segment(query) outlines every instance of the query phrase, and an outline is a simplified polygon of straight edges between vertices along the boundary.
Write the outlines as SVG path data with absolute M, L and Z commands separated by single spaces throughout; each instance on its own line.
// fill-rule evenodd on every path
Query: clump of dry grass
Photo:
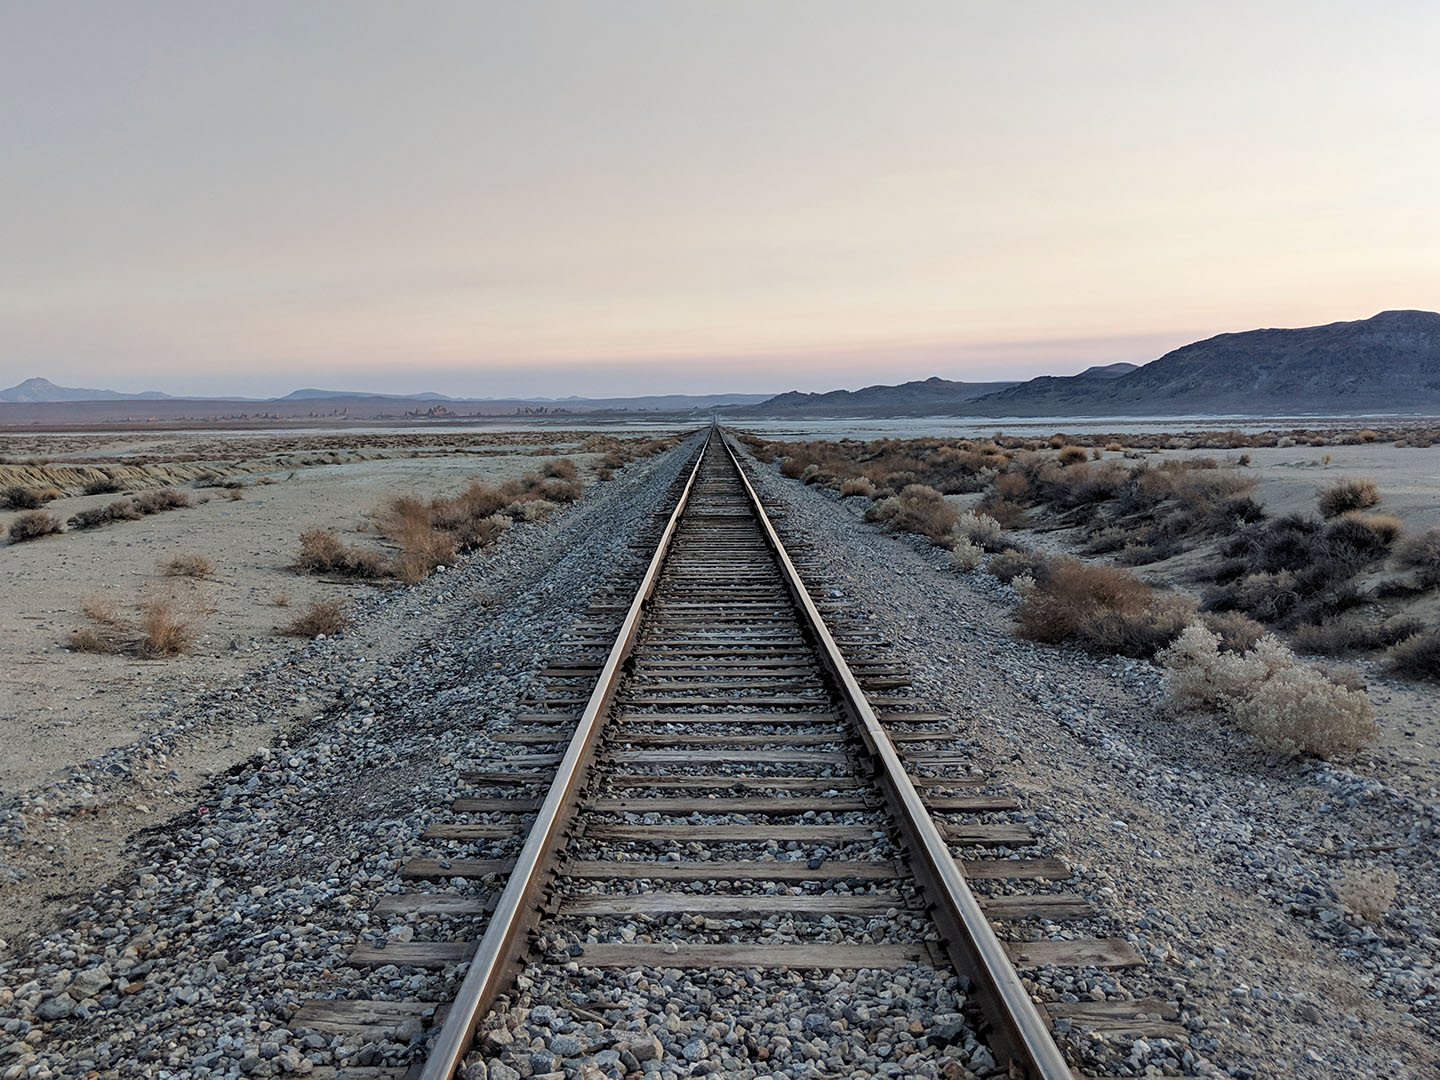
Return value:
M 1388 656 L 1395 669 L 1405 674 L 1418 677 L 1440 680 L 1440 630 L 1431 630 L 1411 634 L 1390 648 Z
M 244 497 L 244 493 L 242 487 L 237 486 L 227 488 L 228 495 L 227 496 L 230 501 L 243 501 Z
M 95 528 L 117 521 L 137 520 L 144 516 L 192 506 L 190 496 L 185 492 L 170 488 L 153 491 L 144 492 L 129 499 L 114 500 L 106 506 L 81 511 L 71 517 L 68 523 L 71 528 L 79 530 Z
M 1377 482 L 1370 478 L 1343 478 L 1322 489 L 1318 495 L 1318 507 L 1323 517 L 1332 518 L 1350 512 L 1367 509 L 1379 503 L 1381 497 Z
M 386 577 L 387 568 L 381 555 L 345 545 L 333 530 L 314 528 L 301 533 L 300 549 L 294 566 L 300 571 L 317 574 L 330 573 L 365 579 Z
M 49 512 L 40 510 L 32 510 L 18 515 L 10 524 L 9 530 L 10 543 L 20 543 L 63 532 L 64 527 L 59 518 Z
M 166 576 L 178 577 L 207 578 L 214 573 L 215 565 L 212 559 L 197 553 L 177 553 L 159 562 L 159 570 Z
M 292 601 L 292 597 L 290 593 L 286 591 L 277 591 L 272 594 L 271 598 L 271 602 L 273 606 L 281 608 L 288 608 Z
M 147 657 L 170 657 L 189 651 L 193 645 L 194 619 L 183 613 L 177 600 L 172 597 L 155 597 L 141 603 L 139 609 L 139 628 L 142 636 L 137 649 L 139 655 Z
M 121 488 L 119 483 L 107 475 L 90 480 L 83 486 L 83 494 L 88 495 L 110 494 L 119 492 Z
M 1434 526 L 1421 533 L 1410 537 L 1401 544 L 1396 552 L 1397 560 L 1403 567 L 1417 571 L 1417 576 L 1422 587 L 1433 587 L 1440 584 L 1440 526 Z
M 875 485 L 868 478 L 860 477 L 848 479 L 842 482 L 839 490 L 841 495 L 846 497 L 857 496 L 868 498 L 873 498 L 876 493 Z
M 573 461 L 567 458 L 561 458 L 546 462 L 542 469 L 542 475 L 547 478 L 557 479 L 567 481 L 574 481 L 577 477 L 577 469 Z
M 1393 545 L 1403 533 L 1404 527 L 1400 519 L 1394 515 L 1384 514 L 1365 514 L 1354 510 L 1340 516 L 1341 521 L 1354 524 L 1367 529 L 1375 536 L 1377 542 L 1385 546 Z
M 343 609 L 343 603 L 339 601 L 317 601 L 310 604 L 306 610 L 290 622 L 277 628 L 278 632 L 287 636 L 316 637 L 321 635 L 330 636 L 339 633 L 353 625 L 353 621 Z
M 956 512 L 935 489 L 920 484 L 909 484 L 897 494 L 874 503 L 866 512 L 865 520 L 882 523 L 888 529 L 911 532 L 922 535 L 937 543 L 944 542 L 954 530 L 958 519 Z
M 1056 458 L 1062 466 L 1077 464 L 1086 462 L 1089 456 L 1083 447 L 1068 445 L 1060 448 Z
M 98 654 L 110 654 L 118 651 L 118 645 L 112 634 L 102 627 L 84 627 L 70 633 L 68 640 L 68 646 L 71 651 Z
M 1140 657 L 1150 656 L 1174 640 L 1194 616 L 1194 603 L 1182 595 L 1159 591 L 1120 568 L 1089 564 L 1067 557 L 1051 561 L 1047 576 L 1016 609 L 1017 631 L 1022 638 L 1052 644 L 1071 641 L 1090 651 Z
M 55 488 L 34 488 L 21 485 L 13 485 L 0 492 L 0 508 L 15 510 L 29 510 L 38 509 L 48 502 L 60 497 L 62 493 Z
M 1381 923 L 1385 914 L 1393 904 L 1398 890 L 1399 877 L 1397 872 L 1387 866 L 1349 870 L 1334 887 L 1335 894 L 1347 914 L 1361 922 L 1376 924 Z
M 1376 733 L 1374 710 L 1365 693 L 1336 684 L 1322 671 L 1302 665 L 1276 638 L 1267 635 L 1245 654 L 1221 653 L 1217 636 L 1199 624 L 1192 624 L 1158 657 L 1167 674 L 1167 704 L 1171 711 L 1212 710 L 1226 713 L 1264 747 L 1285 754 L 1327 757 L 1359 748 Z

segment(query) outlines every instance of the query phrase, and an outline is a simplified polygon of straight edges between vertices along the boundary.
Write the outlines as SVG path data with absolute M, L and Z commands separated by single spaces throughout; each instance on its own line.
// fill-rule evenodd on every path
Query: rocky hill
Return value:
M 170 396 L 157 391 L 149 391 L 136 394 L 127 394 L 109 390 L 101 390 L 58 386 L 46 378 L 30 378 L 16 385 L 0 391 L 0 402 L 25 403 L 99 401 L 143 400 L 163 399 Z
M 773 417 L 811 417 L 916 416 L 954 413 L 960 405 L 1017 384 L 1010 382 L 970 383 L 934 378 L 895 385 L 874 385 L 854 391 L 840 390 L 823 393 L 805 393 L 793 391 L 779 395 L 750 408 L 731 410 L 734 415 Z
M 1264 415 L 1440 412 L 1440 313 L 1413 311 L 1385 311 L 1369 319 L 1296 329 L 1266 329 L 1224 334 L 1184 346 L 1119 378 L 1038 378 L 969 403 L 976 416 L 1260 414 Z

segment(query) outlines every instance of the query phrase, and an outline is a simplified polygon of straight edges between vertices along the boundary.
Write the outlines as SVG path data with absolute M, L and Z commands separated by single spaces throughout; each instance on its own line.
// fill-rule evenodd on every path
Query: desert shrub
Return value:
M 1440 679 L 1440 630 L 1429 630 L 1412 634 L 1390 648 L 1389 655 L 1392 664 L 1396 670 L 1408 675 L 1432 679 Z
M 33 540 L 45 536 L 61 533 L 64 527 L 59 518 L 49 512 L 41 510 L 32 510 L 19 514 L 9 525 L 9 536 L 11 543 L 19 543 Z
M 514 502 L 505 508 L 505 512 L 513 521 L 529 523 L 543 520 L 558 507 L 555 503 L 542 499 L 527 499 Z
M 1349 870 L 1334 887 L 1335 894 L 1347 914 L 1361 922 L 1376 924 L 1381 923 L 1385 914 L 1394 903 L 1399 883 L 1399 874 L 1388 866 Z
M 1410 537 L 1401 543 L 1397 551 L 1397 559 L 1402 566 L 1418 571 L 1417 575 L 1422 586 L 1429 587 L 1440 585 L 1440 526 L 1433 526 L 1425 531 Z
M 1062 557 L 1051 562 L 1047 578 L 1016 609 L 1017 631 L 1022 638 L 1050 644 L 1072 641 L 1090 651 L 1139 657 L 1150 656 L 1173 641 L 1194 616 L 1194 606 L 1185 596 L 1158 591 L 1125 570 Z
M 989 573 L 1003 583 L 1012 584 L 1015 577 L 1021 574 L 1027 574 L 1039 583 L 1047 580 L 1050 559 L 1041 553 L 1008 548 L 992 558 L 986 568 Z
M 779 470 L 782 476 L 791 479 L 800 479 L 809 463 L 800 458 L 792 457 L 784 457 L 780 463 Z
M 1083 463 L 1088 460 L 1088 455 L 1083 447 L 1070 445 L 1061 447 L 1056 458 L 1062 466 Z
M 142 636 L 137 649 L 140 655 L 151 657 L 169 657 L 188 651 L 193 645 L 193 620 L 180 612 L 177 600 L 168 597 L 148 600 L 141 603 L 139 625 Z
M 1023 572 L 1011 578 L 1010 585 L 1022 599 L 1029 598 L 1038 590 L 1039 585 L 1035 577 L 1027 572 Z
M 333 530 L 314 528 L 301 533 L 300 549 L 294 566 L 300 571 L 312 573 L 333 573 L 365 579 L 381 578 L 387 575 L 388 569 L 383 558 L 377 553 L 354 548 L 344 544 Z
M 979 508 L 1006 529 L 1023 528 L 1028 522 L 1028 515 L 1025 507 L 1019 503 L 1007 498 L 992 493 L 982 500 Z
M 1119 442 L 1110 442 L 1105 445 L 1104 449 L 1108 452 L 1122 452 L 1124 448 Z
M 1013 501 L 1017 503 L 1029 497 L 1031 493 L 1030 479 L 1021 471 L 1007 471 L 997 476 L 992 484 L 992 490 L 996 497 Z
M 197 553 L 177 553 L 159 563 L 160 571 L 167 576 L 182 576 L 196 578 L 205 578 L 213 574 L 215 567 L 213 560 Z
M 86 627 L 73 631 L 68 638 L 68 646 L 71 651 L 100 654 L 109 654 L 117 651 L 118 646 L 112 634 L 103 627 Z
M 74 530 L 84 530 L 98 527 L 108 523 L 113 519 L 107 507 L 98 507 L 78 512 L 69 518 L 67 524 L 68 528 Z
M 310 604 L 306 610 L 290 622 L 277 629 L 279 633 L 289 636 L 308 637 L 323 635 L 329 636 L 339 633 L 354 624 L 353 620 L 344 612 L 342 601 L 317 601 Z
M 106 476 L 90 480 L 84 485 L 83 490 L 84 495 L 96 495 L 118 493 L 121 489 L 120 483 L 111 478 Z
M 414 529 L 402 535 L 400 541 L 402 549 L 394 558 L 394 574 L 406 584 L 414 584 L 424 579 L 438 566 L 452 564 L 458 555 L 454 539 L 449 534 L 426 528 Z
M 1345 513 L 1374 507 L 1380 500 L 1380 492 L 1376 482 L 1369 478 L 1343 478 L 1322 489 L 1318 495 L 1318 507 L 1323 517 L 1332 518 Z
M 577 479 L 577 469 L 573 461 L 567 458 L 561 458 L 546 462 L 542 469 L 542 475 L 547 478 L 571 481 Z
M 1200 621 L 1206 628 L 1219 637 L 1221 649 L 1236 653 L 1244 653 L 1253 647 L 1265 633 L 1263 625 L 1240 612 L 1230 611 L 1228 612 L 1205 612 L 1200 615 Z
M 874 484 L 866 477 L 846 479 L 840 486 L 840 494 L 845 497 L 858 496 L 873 498 L 876 490 Z
M 1373 535 L 1377 544 L 1384 547 L 1389 547 L 1397 541 L 1404 531 L 1403 524 L 1399 518 L 1388 514 L 1364 514 L 1352 511 L 1340 516 L 1339 521 L 1352 525 L 1357 525 L 1369 530 Z
M 243 488 L 238 485 L 233 487 L 227 487 L 227 496 L 230 501 L 242 501 L 244 498 Z
M 39 489 L 15 484 L 0 491 L 0 508 L 15 510 L 29 510 L 38 509 L 59 496 L 60 492 L 54 489 Z
M 865 520 L 879 522 L 887 528 L 922 535 L 937 543 L 943 542 L 953 531 L 957 522 L 957 515 L 954 509 L 937 490 L 923 485 L 910 484 L 896 494 L 873 504 L 866 512 Z
M 554 503 L 568 503 L 579 499 L 583 493 L 583 485 L 573 480 L 561 480 L 551 479 L 540 484 L 535 490 L 539 498 Z
M 971 511 L 965 511 L 958 516 L 955 531 L 958 536 L 987 551 L 995 551 L 999 549 L 1003 531 L 998 521 L 988 515 Z
M 292 601 L 291 593 L 284 591 L 277 591 L 271 595 L 271 602 L 273 606 L 284 608 L 289 607 Z
M 138 509 L 134 501 L 121 499 L 113 501 L 104 508 L 108 520 L 137 520 L 142 516 L 142 512 Z
M 191 506 L 190 496 L 185 492 L 172 488 L 166 488 L 141 493 L 132 499 L 132 506 L 142 514 L 152 514 Z
M 955 544 L 950 555 L 950 567 L 958 571 L 967 571 L 975 569 L 980 563 L 984 554 L 984 549 L 971 541 L 962 537 Z
M 1341 655 L 1349 652 L 1391 647 L 1424 629 L 1424 621 L 1412 616 L 1397 616 L 1388 620 L 1368 619 L 1358 615 L 1348 615 L 1316 624 L 1304 624 L 1296 627 L 1292 633 L 1295 646 L 1303 651 L 1325 655 Z
M 1375 734 L 1374 710 L 1365 694 L 1333 683 L 1323 672 L 1303 665 L 1276 638 L 1267 635 L 1245 654 L 1221 653 L 1217 636 L 1199 624 L 1191 624 L 1157 658 L 1167 670 L 1167 706 L 1174 712 L 1203 709 L 1225 712 L 1264 747 L 1282 753 L 1325 757 L 1360 747 Z

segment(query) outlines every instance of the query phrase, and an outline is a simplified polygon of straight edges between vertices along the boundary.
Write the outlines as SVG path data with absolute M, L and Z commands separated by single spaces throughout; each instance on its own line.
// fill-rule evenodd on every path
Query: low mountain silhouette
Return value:
M 147 400 L 164 399 L 171 396 L 158 391 L 152 391 L 130 394 L 109 390 L 61 387 L 44 378 L 31 378 L 0 392 L 0 402 L 62 402 L 124 400 Z
M 1440 408 L 1440 314 L 1413 310 L 1385 311 L 1369 319 L 1296 329 L 1265 329 L 1223 334 L 1181 347 L 1117 379 L 1084 374 L 1068 378 L 1040 377 L 966 404 L 966 410 L 982 416 L 1147 415 L 1229 414 L 1246 415 L 1338 414 L 1384 412 L 1433 412 Z
M 750 416 L 782 417 L 873 416 L 916 416 L 942 414 L 951 411 L 958 405 L 1015 385 L 1011 382 L 971 383 L 934 378 L 895 385 L 874 385 L 854 391 L 842 390 L 820 393 L 786 392 L 750 408 L 734 411 Z
M 1296 329 L 1265 329 L 1223 334 L 1184 346 L 1142 366 L 1125 363 L 1093 366 L 1075 376 L 1044 376 L 1011 384 L 950 382 L 941 378 L 818 394 L 784 393 L 740 414 L 753 416 L 792 417 L 962 416 L 987 417 L 1145 415 L 1273 415 L 1385 413 L 1440 413 L 1440 314 L 1423 311 L 1385 311 L 1369 319 Z

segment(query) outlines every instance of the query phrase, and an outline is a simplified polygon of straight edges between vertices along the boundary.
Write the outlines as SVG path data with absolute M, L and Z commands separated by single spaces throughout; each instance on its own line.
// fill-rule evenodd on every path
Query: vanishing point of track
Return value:
M 474 882 L 474 893 L 416 892 L 386 898 L 386 912 L 472 917 L 485 928 L 478 941 L 406 942 L 357 948 L 352 964 L 436 967 L 469 959 L 469 968 L 424 1058 L 404 1075 L 422 1080 L 452 1080 L 473 1048 L 479 1030 L 526 963 L 568 962 L 600 969 L 889 969 L 918 963 L 964 975 L 982 1036 L 1013 1075 L 1054 1080 L 1074 1075 L 1051 1035 L 1053 1015 L 1035 1003 L 1015 968 L 1049 963 L 1114 967 L 1140 962 L 1123 941 L 1081 938 L 1015 943 L 998 940 L 990 921 L 1084 917 L 1085 902 L 1051 891 L 976 897 L 966 880 L 1043 881 L 1069 876 L 1058 859 L 1020 859 L 1014 849 L 1031 842 L 1025 825 L 985 822 L 980 816 L 1018 807 L 1011 798 L 975 793 L 980 783 L 950 746 L 956 736 L 949 719 L 889 693 L 909 684 L 896 660 L 879 655 L 874 635 L 831 630 L 725 438 L 712 428 L 629 602 L 596 604 L 548 670 L 550 691 L 505 739 L 514 752 L 463 778 L 501 796 L 458 799 L 453 810 L 469 820 L 431 826 L 427 839 L 452 844 L 525 834 L 515 859 L 413 859 L 406 879 Z M 826 917 L 828 926 L 883 918 L 899 909 L 919 914 L 928 932 L 885 938 L 853 933 L 784 944 L 731 932 L 718 941 L 665 932 L 690 917 L 758 922 L 770 916 Z M 653 919 L 649 940 L 602 940 L 547 959 L 537 943 L 555 919 L 622 920 Z M 295 1019 L 318 1027 L 393 1023 L 406 1004 L 314 1000 Z M 865 857 L 877 837 L 893 846 L 893 858 Z M 1074 1006 L 1081 1020 L 1103 1021 L 1103 1011 Z M 987 847 L 1004 857 L 973 857 Z

